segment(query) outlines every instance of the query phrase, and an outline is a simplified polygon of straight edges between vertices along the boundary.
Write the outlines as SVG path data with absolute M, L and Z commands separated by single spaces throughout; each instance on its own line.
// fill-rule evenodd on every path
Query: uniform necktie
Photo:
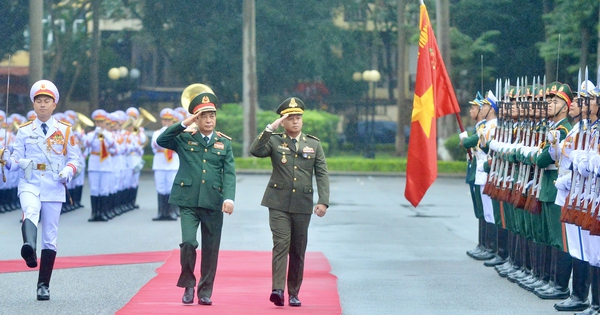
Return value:
M 204 135 L 204 139 L 207 145 L 209 142 L 209 137 L 205 136 Z
M 294 145 L 294 149 L 297 150 L 297 139 L 293 138 L 292 141 Z
M 44 123 L 43 122 L 41 126 L 44 134 L 45 135 L 47 134 L 47 130 L 48 126 Z

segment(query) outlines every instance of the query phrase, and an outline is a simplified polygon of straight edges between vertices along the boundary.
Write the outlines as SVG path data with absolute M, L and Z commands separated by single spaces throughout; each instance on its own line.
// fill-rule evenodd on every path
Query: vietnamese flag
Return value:
M 433 32 L 425 5 L 421 3 L 420 10 L 420 35 L 415 90 L 408 150 L 405 193 L 405 198 L 416 208 L 428 189 L 437 177 L 437 164 L 436 119 L 442 116 L 461 112 L 450 80 L 448 75 Z

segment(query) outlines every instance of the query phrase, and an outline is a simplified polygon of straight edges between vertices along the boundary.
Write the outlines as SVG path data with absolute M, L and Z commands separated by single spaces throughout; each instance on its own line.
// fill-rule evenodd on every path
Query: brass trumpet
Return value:
M 83 132 L 84 128 L 84 126 L 90 127 L 94 127 L 95 125 L 92 120 L 83 114 L 78 112 L 76 113 L 77 117 L 77 121 L 73 127 L 72 128 L 72 129 L 77 131 L 78 132 Z
M 189 106 L 191 101 L 195 97 L 202 93 L 208 92 L 209 93 L 214 94 L 213 90 L 208 86 L 204 84 L 199 83 L 195 83 L 190 85 L 186 87 L 182 93 L 181 99 L 181 103 L 182 107 L 186 109 L 186 111 L 189 111 Z
M 131 117 L 123 124 L 122 128 L 125 129 L 131 126 L 133 127 L 133 132 L 137 134 L 138 133 L 140 128 L 151 122 L 153 123 L 157 122 L 156 118 L 149 112 L 146 110 L 140 107 L 139 109 L 140 115 L 136 120 Z

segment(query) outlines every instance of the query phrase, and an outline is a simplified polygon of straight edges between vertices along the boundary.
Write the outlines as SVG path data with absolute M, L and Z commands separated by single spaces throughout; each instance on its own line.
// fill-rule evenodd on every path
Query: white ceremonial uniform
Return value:
M 89 152 L 88 169 L 88 175 L 90 186 L 90 196 L 108 196 L 111 183 L 110 180 L 110 174 L 113 170 L 112 158 L 109 151 L 106 157 L 101 156 L 102 152 L 102 145 L 104 145 L 105 150 L 110 150 L 114 145 L 114 140 L 112 135 L 109 131 L 103 130 L 99 134 L 94 131 L 90 132 L 86 135 L 84 144 Z M 101 134 L 103 135 L 103 140 L 98 137 Z
M 71 167 L 74 174 L 81 163 L 74 142 L 74 137 L 71 133 L 70 126 L 51 117 L 46 123 L 48 129 L 45 135 L 42 129 L 42 122 L 37 119 L 21 126 L 17 134 L 11 158 L 11 172 L 20 170 L 19 161 L 30 160 L 33 164 L 33 168 L 28 179 L 27 172 L 23 172 L 18 185 L 18 192 L 25 219 L 30 219 L 36 226 L 41 220 L 42 226 L 42 249 L 50 249 L 56 251 L 56 242 L 59 218 L 62 205 L 65 200 L 65 186 L 59 182 L 59 174 L 65 166 Z
M 487 154 L 479 148 L 476 150 L 477 162 L 477 168 L 475 180 L 475 184 L 479 185 L 484 213 L 484 218 L 487 223 L 495 223 L 494 213 L 492 201 L 490 196 L 483 193 L 487 179 L 487 174 L 484 170 L 484 165 L 487 160 Z M 480 133 L 480 140 L 483 136 L 485 143 L 486 143 L 493 138 L 497 123 L 497 119 L 495 118 L 488 121 L 485 121 L 482 129 L 477 133 Z
M 156 140 L 161 133 L 165 131 L 168 127 L 162 127 L 161 129 L 154 131 L 151 142 L 154 155 L 152 168 L 154 173 L 156 189 L 159 194 L 166 195 L 170 195 L 173 182 L 179 166 L 179 158 L 176 152 L 165 149 L 157 144 Z M 170 160 L 168 159 L 170 154 Z

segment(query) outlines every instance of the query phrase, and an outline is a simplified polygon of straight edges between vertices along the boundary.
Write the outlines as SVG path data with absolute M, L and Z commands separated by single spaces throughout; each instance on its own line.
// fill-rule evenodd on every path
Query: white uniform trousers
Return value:
M 600 267 L 600 236 L 593 235 L 589 235 L 588 243 L 589 253 L 588 261 L 591 265 L 596 267 Z
M 112 181 L 113 174 L 112 172 L 108 172 L 88 171 L 88 179 L 90 186 L 90 196 L 108 196 L 110 191 L 110 186 L 113 185 L 114 187 L 114 181 Z
M 587 261 L 590 255 L 589 248 L 589 231 L 581 229 L 582 228 L 578 226 L 570 223 L 565 223 L 565 227 L 567 240 L 568 251 L 571 256 L 575 258 L 580 260 Z
M 491 223 L 494 224 L 495 222 L 493 207 L 492 201 L 489 195 L 487 195 L 483 193 L 484 187 L 486 185 L 480 185 L 480 190 L 482 201 L 484 213 L 484 218 L 487 223 Z
M 40 221 L 42 225 L 42 249 L 49 249 L 57 252 L 57 239 L 58 225 L 62 204 L 61 202 L 41 202 L 37 196 L 30 192 L 22 192 L 19 196 L 24 215 L 23 219 L 29 219 L 37 226 Z
M 133 169 L 129 168 L 128 168 L 121 170 L 121 175 L 122 181 L 121 190 L 124 190 L 130 188 L 132 184 L 131 185 L 133 174 Z
M 170 195 L 172 187 L 177 170 L 154 170 L 154 174 L 156 189 L 158 194 L 166 195 Z

